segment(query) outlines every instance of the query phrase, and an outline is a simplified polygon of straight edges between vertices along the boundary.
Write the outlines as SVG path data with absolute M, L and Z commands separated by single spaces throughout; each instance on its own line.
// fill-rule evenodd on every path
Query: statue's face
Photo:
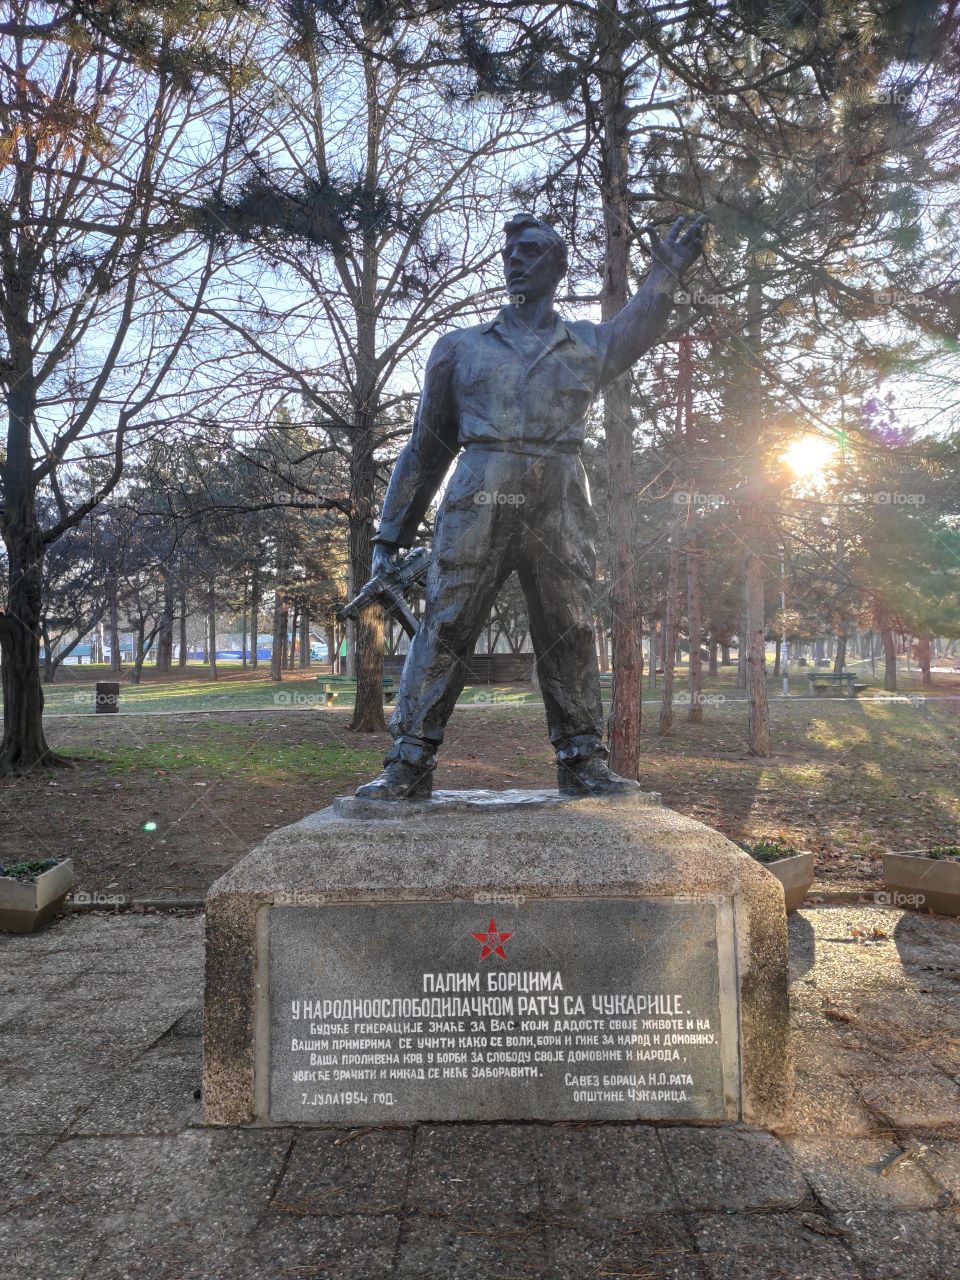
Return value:
M 559 281 L 557 265 L 551 244 L 531 226 L 510 238 L 502 252 L 506 288 L 510 295 L 532 299 L 554 292 Z

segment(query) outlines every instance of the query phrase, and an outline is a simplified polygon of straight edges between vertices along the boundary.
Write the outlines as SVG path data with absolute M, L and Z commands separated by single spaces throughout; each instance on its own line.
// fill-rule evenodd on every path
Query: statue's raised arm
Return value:
M 665 238 L 661 240 L 651 228 L 646 229 L 652 257 L 651 269 L 641 288 L 613 319 L 598 326 L 598 346 L 605 353 L 600 385 L 607 385 L 637 362 L 648 349 L 655 344 L 663 332 L 680 278 L 702 253 L 706 218 L 701 214 L 688 225 L 685 217 L 678 218 Z

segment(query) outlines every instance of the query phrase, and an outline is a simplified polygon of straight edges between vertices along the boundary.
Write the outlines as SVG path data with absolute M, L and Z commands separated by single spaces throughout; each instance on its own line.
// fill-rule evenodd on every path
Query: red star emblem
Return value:
M 505 960 L 507 958 L 502 944 L 514 935 L 510 932 L 497 931 L 495 919 L 491 917 L 487 931 L 482 933 L 474 933 L 470 935 L 483 944 L 479 959 L 480 963 L 489 955 L 496 954 Z

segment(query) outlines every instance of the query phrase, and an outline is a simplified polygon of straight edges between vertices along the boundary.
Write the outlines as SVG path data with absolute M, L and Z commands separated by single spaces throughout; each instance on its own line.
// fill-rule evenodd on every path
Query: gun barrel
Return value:
M 355 620 L 361 611 L 380 598 L 380 592 L 376 589 L 379 584 L 377 579 L 365 585 L 356 596 L 338 611 L 339 620 Z

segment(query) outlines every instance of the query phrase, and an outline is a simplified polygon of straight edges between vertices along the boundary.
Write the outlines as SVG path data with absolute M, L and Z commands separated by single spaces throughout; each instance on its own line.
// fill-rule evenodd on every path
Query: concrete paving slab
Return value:
M 860 1280 L 862 1272 L 840 1236 L 831 1234 L 835 1229 L 828 1220 L 812 1212 L 739 1215 L 698 1215 L 693 1222 L 693 1230 L 709 1280 L 806 1280 Z
M 109 1050 L 76 1045 L 67 1050 L 60 1046 L 47 1044 L 41 1037 L 0 1035 L 0 1066 L 5 1076 L 0 1095 L 0 1131 L 30 1134 L 56 1134 L 64 1132 L 94 1100 L 107 1090 L 134 1055 L 124 1048 Z
M 789 1125 L 778 1132 L 810 1135 L 843 1134 L 866 1136 L 876 1134 L 881 1126 L 873 1113 L 860 1100 L 860 1084 L 837 1075 L 811 1075 L 797 1073 L 793 1113 Z
M 683 1216 L 655 1215 L 632 1220 L 629 1224 L 581 1224 L 575 1227 L 549 1224 L 546 1233 L 547 1253 L 550 1277 L 562 1277 L 566 1280 L 594 1280 L 598 1277 L 622 1278 L 643 1277 L 652 1280 L 706 1280 L 707 1275 L 696 1245 Z
M 268 1214 L 257 1226 L 243 1246 L 230 1260 L 229 1280 L 271 1280 L 275 1277 L 293 1277 L 297 1280 L 388 1280 L 392 1277 L 401 1221 L 393 1215 L 332 1216 Z
M 355 1130 L 290 1131 L 297 1136 L 272 1199 L 271 1209 L 296 1215 L 367 1214 L 378 1212 L 397 1212 L 402 1208 L 414 1137 L 413 1130 L 379 1130 L 365 1131 Z
M 540 1210 L 539 1174 L 543 1153 L 543 1132 L 537 1126 L 515 1125 L 423 1126 L 418 1129 L 404 1203 L 426 1214 L 472 1221 L 510 1220 L 529 1217 Z
M 952 1141 L 916 1136 L 911 1144 L 918 1152 L 918 1159 L 921 1166 L 953 1199 L 953 1207 L 960 1207 L 960 1145 L 955 1136 Z
M 862 1102 L 883 1120 L 892 1126 L 903 1129 L 926 1128 L 956 1124 L 960 1116 L 960 1087 L 944 1075 L 930 1076 L 907 1076 L 897 1077 L 875 1076 L 863 1080 L 861 1088 Z
M 630 1219 L 659 1212 L 677 1212 L 681 1205 L 654 1126 L 589 1125 L 575 1126 L 562 1125 L 545 1129 L 542 1139 L 542 1191 L 544 1212 L 550 1218 L 601 1218 L 611 1221 Z
M 438 1221 L 430 1217 L 415 1216 L 403 1222 L 400 1237 L 400 1250 L 394 1274 L 395 1280 L 498 1280 L 552 1280 L 543 1232 L 539 1223 L 528 1224 L 489 1223 L 486 1227 L 464 1222 Z
M 939 1201 L 940 1189 L 916 1158 L 897 1159 L 903 1154 L 903 1148 L 885 1139 L 859 1138 L 797 1138 L 786 1140 L 785 1145 L 792 1154 L 824 1205 L 834 1215 L 856 1210 L 933 1207 Z
M 175 1053 L 158 1050 L 148 1051 L 118 1072 L 109 1086 L 71 1126 L 70 1136 L 120 1134 L 140 1135 L 175 1133 L 200 1122 L 200 1100 L 195 1096 L 200 1086 L 200 1055 L 196 1047 L 193 1054 Z
M 792 1043 L 796 1072 L 824 1076 L 830 1075 L 858 1077 L 882 1068 L 883 1064 L 878 1060 L 877 1055 L 861 1043 L 856 1029 L 837 1024 L 831 1031 L 802 1030 L 795 1032 Z
M 0 1256 L 10 1260 L 13 1275 L 67 1280 L 86 1276 L 94 1258 L 108 1247 L 119 1253 L 127 1252 L 131 1223 L 135 1216 L 138 1196 L 154 1175 L 159 1157 L 155 1143 L 148 1139 L 93 1139 L 59 1143 L 48 1151 L 31 1176 L 19 1202 L 0 1218 Z
M 122 1046 L 141 1051 L 148 1048 L 176 1021 L 193 1001 L 183 997 L 164 995 L 136 996 L 121 998 L 106 996 L 102 999 L 81 1001 L 68 996 L 49 998 L 39 1008 L 35 1003 L 29 1011 L 10 1021 L 5 1029 L 7 1034 L 37 1039 L 41 1037 L 55 1047 L 56 1051 L 69 1053 L 76 1046 L 88 1045 L 92 1040 L 101 1045 Z
M 737 1212 L 752 1209 L 795 1208 L 810 1199 L 808 1185 L 782 1144 L 769 1134 L 754 1130 L 721 1129 L 665 1128 L 659 1132 L 670 1170 L 686 1209 Z
M 293 1136 L 285 1132 L 186 1131 L 174 1137 L 125 1140 L 155 1143 L 158 1160 L 139 1204 L 137 1231 L 143 1239 L 185 1235 L 194 1240 L 223 1240 L 228 1235 L 244 1236 L 252 1216 L 266 1212 L 290 1149 Z
M 898 1211 L 892 1212 L 854 1212 L 844 1216 L 845 1240 L 868 1280 L 951 1280 L 960 1275 L 960 1233 L 955 1214 L 931 1211 Z
M 197 1003 L 176 1021 L 166 1034 L 176 1038 L 194 1038 L 199 1040 L 202 1036 L 203 1024 L 202 1004 Z
M 0 1213 L 19 1206 L 22 1199 L 32 1194 L 32 1177 L 47 1153 L 55 1143 L 54 1135 L 31 1135 L 0 1133 L 0 1168 L 3 1172 L 0 1188 Z
M 106 1223 L 85 1221 L 67 1210 L 49 1222 L 39 1218 L 26 1219 L 19 1215 L 0 1217 L 0 1257 L 3 1261 L 4 1273 L 16 1277 L 27 1277 L 31 1280 L 86 1280 L 93 1260 L 103 1246 Z

